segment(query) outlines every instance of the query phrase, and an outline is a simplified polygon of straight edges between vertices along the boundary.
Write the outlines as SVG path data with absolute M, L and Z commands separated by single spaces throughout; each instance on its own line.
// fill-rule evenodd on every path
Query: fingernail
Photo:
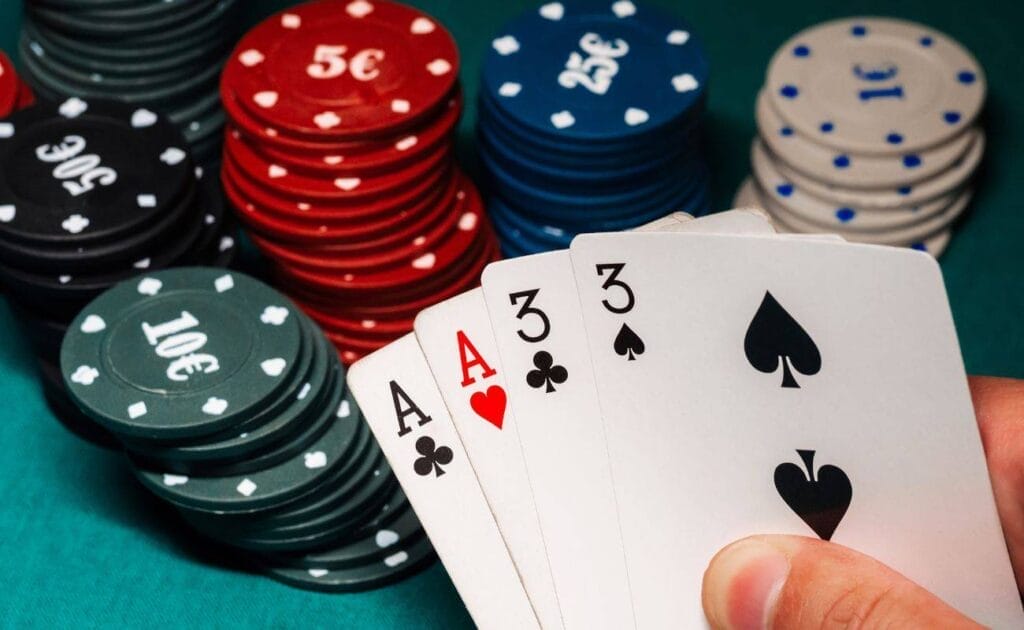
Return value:
M 790 568 L 789 559 L 779 550 L 757 538 L 748 538 L 726 547 L 713 559 L 705 575 L 704 584 L 704 600 L 705 612 L 712 627 L 722 630 L 765 630 L 769 626 L 775 606 L 789 573 Z

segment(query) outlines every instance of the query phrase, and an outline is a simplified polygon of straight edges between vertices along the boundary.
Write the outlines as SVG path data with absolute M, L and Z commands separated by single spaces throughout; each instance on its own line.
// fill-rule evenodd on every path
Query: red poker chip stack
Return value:
M 480 195 L 454 162 L 453 137 L 462 109 L 457 50 L 451 35 L 427 15 L 405 5 L 379 0 L 323 0 L 295 6 L 264 21 L 242 38 L 227 63 L 221 83 L 222 98 L 228 117 L 222 174 L 225 191 L 256 245 L 271 260 L 275 284 L 299 303 L 335 343 L 344 362 L 352 362 L 410 331 L 416 314 L 423 308 L 473 287 L 486 264 L 499 256 L 497 242 L 485 216 Z
M 6 54 L 0 51 L 0 118 L 5 118 L 16 111 L 34 104 L 35 97 L 30 87 L 19 77 L 13 64 Z

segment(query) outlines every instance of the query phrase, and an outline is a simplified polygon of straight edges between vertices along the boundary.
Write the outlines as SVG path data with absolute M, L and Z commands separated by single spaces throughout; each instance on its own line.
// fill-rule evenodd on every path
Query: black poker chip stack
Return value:
M 215 178 L 204 179 L 178 129 L 161 116 L 146 108 L 110 101 L 71 98 L 59 104 L 40 103 L 0 121 L 0 284 L 36 355 L 46 395 L 58 418 L 80 436 L 101 443 L 110 442 L 104 431 L 80 414 L 68 400 L 57 366 L 61 341 L 70 321 L 86 303 L 117 282 L 143 272 L 173 266 L 201 264 L 227 266 L 235 256 L 235 230 L 224 210 L 224 202 Z
M 234 40 L 237 23 L 235 13 L 240 4 L 234 0 L 26 0 L 20 50 L 26 79 L 41 97 L 59 101 L 70 96 L 116 99 L 149 107 L 166 115 L 182 130 L 198 162 L 213 165 L 219 158 L 224 115 L 220 107 L 218 88 L 220 70 Z

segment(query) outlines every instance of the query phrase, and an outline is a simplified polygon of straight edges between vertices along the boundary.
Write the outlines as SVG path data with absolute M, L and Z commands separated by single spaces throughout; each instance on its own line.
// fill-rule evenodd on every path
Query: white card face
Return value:
M 541 624 L 545 629 L 562 627 L 562 621 L 530 483 L 515 423 L 507 421 L 507 390 L 482 291 L 475 289 L 422 311 L 415 320 L 416 336 L 498 525 Z
M 476 625 L 482 628 L 540 628 L 538 621 L 424 357 L 414 335 L 410 334 L 352 365 L 347 374 L 347 382 L 372 431 Z M 426 475 L 420 474 L 414 467 L 425 451 L 444 456 L 446 447 L 451 457 L 438 457 Z
M 518 430 L 531 481 L 565 625 L 569 629 L 633 628 L 634 622 L 606 448 L 569 252 L 563 250 L 494 263 L 485 269 L 482 284 L 506 376 L 511 415 Z
M 713 554 L 725 544 L 752 533 L 787 533 L 827 538 L 868 554 L 902 572 L 980 622 L 997 627 L 1024 627 L 1024 616 L 1005 547 L 942 278 L 933 258 L 907 250 L 826 242 L 713 235 L 628 234 L 580 236 L 571 249 L 604 422 L 638 628 L 699 627 L 705 624 L 700 603 L 701 576 Z
M 512 417 L 518 429 L 566 628 L 631 628 L 634 621 L 605 440 L 575 279 L 568 251 L 557 251 L 489 264 L 481 281 L 506 379 Z M 698 219 L 670 215 L 637 231 L 725 231 L 771 233 L 771 224 L 760 215 L 744 211 L 733 211 Z

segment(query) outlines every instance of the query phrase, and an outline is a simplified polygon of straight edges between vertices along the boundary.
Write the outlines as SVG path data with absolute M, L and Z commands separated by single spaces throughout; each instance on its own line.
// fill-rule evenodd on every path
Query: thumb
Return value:
M 900 574 L 870 558 L 840 545 L 797 536 L 755 536 L 738 541 L 721 550 L 712 560 L 703 578 L 703 607 L 711 627 L 717 630 L 795 630 L 837 627 L 922 629 L 927 628 L 976 629 L 981 627 Z

